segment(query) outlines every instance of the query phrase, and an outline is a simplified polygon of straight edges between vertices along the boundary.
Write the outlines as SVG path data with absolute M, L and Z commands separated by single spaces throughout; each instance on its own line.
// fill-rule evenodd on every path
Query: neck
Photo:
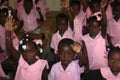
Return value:
M 68 64 L 61 63 L 62 66 L 65 71 L 68 66 Z
M 118 21 L 120 17 L 115 16 L 113 17 L 118 23 Z

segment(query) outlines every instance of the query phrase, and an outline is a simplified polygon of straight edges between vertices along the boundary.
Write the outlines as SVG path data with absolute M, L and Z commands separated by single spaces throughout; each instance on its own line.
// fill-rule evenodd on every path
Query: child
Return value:
M 4 8 L 1 10 L 0 11 L 0 18 L 1 16 L 0 21 L 0 33 L 1 31 L 0 36 L 0 46 L 4 53 L 7 53 L 6 49 L 6 45 L 5 34 L 6 31 L 4 26 L 5 26 L 6 17 L 8 17 L 8 9 Z M 19 41 L 14 32 L 15 31 L 10 32 L 12 33 L 11 36 L 13 43 L 14 41 L 13 45 L 16 50 L 18 50 Z M 7 58 L 9 56 L 6 54 L 3 54 L 4 55 L 6 55 Z M 2 53 L 1 53 L 0 57 L 3 57 L 2 56 Z M 0 59 L 0 63 L 1 62 L 1 58 Z
M 81 49 L 81 46 L 79 44 L 75 43 L 74 42 L 73 40 L 66 38 L 64 39 L 63 39 L 59 42 L 58 49 L 57 53 L 60 59 L 61 60 L 57 63 L 53 65 L 48 77 L 48 80 L 80 80 L 80 74 L 85 71 L 84 70 L 83 64 L 84 65 L 82 61 L 82 58 L 80 61 L 76 60 L 74 60 L 74 57 L 75 53 L 79 53 L 79 55 L 83 58 L 85 58 L 85 55 L 80 53 Z
M 91 16 L 88 20 L 89 33 L 83 36 L 83 38 L 82 38 L 85 44 L 87 51 L 88 58 L 89 62 L 89 69 L 91 70 L 100 69 L 101 67 L 105 67 L 107 66 L 107 62 L 106 55 L 107 57 L 106 50 L 105 40 L 104 37 L 105 39 L 104 35 L 104 31 L 103 30 L 104 26 L 102 26 L 102 21 L 103 21 L 100 15 L 98 16 Z
M 46 0 L 35 0 L 35 3 L 36 7 L 40 8 L 41 10 L 42 15 L 43 15 L 44 20 L 46 20 L 46 16 L 45 13 L 46 15 L 46 10 L 45 6 L 46 4 Z
M 5 26 L 7 31 L 6 34 L 6 41 L 7 41 L 6 45 L 8 45 L 7 48 L 7 49 L 9 52 L 9 54 L 14 58 L 11 58 L 15 61 L 14 62 L 18 63 L 17 71 L 15 76 L 15 80 L 34 80 L 32 79 L 37 80 L 47 80 L 47 61 L 45 60 L 39 59 L 37 56 L 38 52 L 39 54 L 40 52 L 38 48 L 37 43 L 34 42 L 29 36 L 30 35 L 25 35 L 25 37 L 20 41 L 19 52 L 14 49 L 13 46 L 12 42 L 11 41 L 11 31 L 14 30 L 13 26 L 12 26 L 14 22 L 13 23 L 13 19 L 12 17 L 8 17 Z M 19 59 L 19 63 L 18 61 Z
M 71 29 L 68 25 L 68 16 L 64 14 L 60 13 L 62 14 L 58 14 L 56 17 L 57 31 L 57 32 L 52 35 L 52 38 L 50 46 L 52 49 L 52 53 L 53 51 L 56 55 L 57 52 L 57 49 L 59 41 L 64 38 L 68 38 L 73 39 L 73 33 Z
M 74 20 L 73 21 L 74 27 L 73 25 L 73 29 L 74 35 L 73 33 L 73 38 L 75 42 L 81 43 L 82 33 L 83 22 L 85 15 L 83 10 L 81 10 L 80 5 L 81 5 L 80 1 L 79 1 L 75 0 L 77 1 L 72 1 L 70 4 L 70 6 L 72 9 L 71 13 L 73 17 Z M 79 35 L 78 36 L 78 34 L 79 34 Z
M 91 80 L 89 79 L 94 80 L 120 80 L 120 61 L 119 63 L 120 57 L 120 48 L 118 47 L 114 47 L 112 48 L 111 48 L 108 54 L 108 64 L 109 66 L 108 67 L 104 67 L 99 70 L 97 70 L 89 71 L 89 72 L 84 74 L 84 79 L 87 80 Z
M 43 18 L 41 14 L 40 9 L 36 10 L 33 5 L 33 1 L 31 0 L 24 0 L 23 7 L 24 5 L 24 11 L 23 9 L 20 13 L 20 17 L 21 25 L 18 29 L 18 32 L 21 28 L 22 26 L 25 32 L 31 32 L 39 29 L 38 25 L 41 19 L 42 22 L 43 20 Z
M 108 22 L 107 32 L 108 36 L 109 47 L 110 46 L 114 46 L 115 44 L 119 44 L 120 42 L 120 33 L 119 35 L 120 31 L 120 1 L 118 0 L 119 1 L 114 1 L 110 4 L 112 4 L 112 8 L 113 16 Z

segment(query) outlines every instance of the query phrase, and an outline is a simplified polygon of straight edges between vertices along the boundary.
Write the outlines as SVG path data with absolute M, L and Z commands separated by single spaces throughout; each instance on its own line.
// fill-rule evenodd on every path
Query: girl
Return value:
M 99 68 L 103 67 L 107 66 L 107 61 L 106 56 L 107 56 L 106 52 L 106 48 L 104 36 L 104 29 L 103 31 L 104 26 L 102 26 L 102 18 L 100 17 L 103 17 L 99 15 L 97 16 L 91 16 L 88 20 L 89 33 L 83 36 L 83 38 L 82 38 L 85 44 L 87 51 L 88 58 L 89 62 L 89 68 L 90 70 L 101 69 Z
M 39 54 L 40 52 L 37 45 L 36 44 L 28 35 L 24 35 L 26 36 L 20 41 L 19 52 L 14 49 L 13 46 L 12 42 L 11 41 L 11 31 L 14 30 L 13 25 L 14 21 L 13 23 L 13 19 L 12 17 L 8 17 L 5 26 L 7 31 L 6 34 L 6 41 L 7 41 L 6 45 L 8 45 L 7 48 L 7 49 L 9 53 L 13 58 L 11 58 L 15 61 L 14 62 L 18 63 L 17 71 L 15 76 L 15 80 L 34 80 L 32 79 L 37 80 L 47 80 L 47 61 L 45 60 L 39 59 L 37 56 L 38 52 Z
M 43 15 L 42 17 L 40 9 L 37 9 L 37 11 L 34 7 L 33 2 L 32 0 L 24 0 L 23 6 L 24 8 L 20 13 L 20 20 L 19 18 L 21 26 L 19 26 L 18 30 L 17 28 L 18 32 L 21 28 L 22 26 L 24 30 L 26 32 L 38 31 L 37 30 L 39 29 L 38 25 L 40 21 L 43 21 Z
M 48 77 L 49 80 L 80 80 L 80 75 L 83 71 L 84 73 L 84 66 L 83 68 L 84 63 L 82 62 L 84 62 L 86 58 L 85 59 L 85 55 L 80 53 L 81 51 L 81 46 L 78 44 L 76 42 L 75 44 L 73 40 L 66 38 L 64 39 L 63 39 L 59 42 L 58 49 L 57 53 L 60 59 L 61 60 L 57 63 L 53 65 Z M 80 57 L 80 61 L 78 60 L 75 61 L 74 58 L 75 53 L 79 53 L 78 54 Z
M 6 46 L 5 34 L 6 30 L 5 29 L 5 25 L 6 17 L 8 17 L 8 9 L 4 8 L 5 9 L 0 10 L 0 18 L 1 16 L 0 21 L 0 33 L 1 31 L 0 36 L 0 46 L 3 52 L 3 53 L 7 53 Z M 16 50 L 18 50 L 19 42 L 18 38 L 17 38 L 15 33 L 14 32 L 13 30 L 11 33 L 12 42 L 13 41 L 14 42 L 13 45 Z M 7 58 L 8 56 L 8 54 L 2 54 L 1 52 L 0 57 L 0 62 L 5 59 L 1 58 L 4 56 L 4 58 Z M 15 24 L 15 26 L 16 26 L 16 25 Z
M 111 3 L 112 7 L 113 16 L 108 22 L 107 32 L 108 36 L 108 40 L 109 46 L 115 46 L 116 44 L 120 44 L 120 33 L 119 35 L 120 31 L 120 1 L 118 0 L 119 1 L 114 1 Z
M 58 14 L 56 17 L 57 31 L 57 32 L 52 35 L 52 38 L 50 46 L 52 49 L 52 53 L 56 53 L 55 54 L 57 53 L 57 49 L 59 41 L 64 38 L 68 38 L 72 39 L 73 37 L 73 33 L 71 29 L 68 25 L 68 16 L 64 14 L 60 13 L 62 14 Z
M 115 47 L 111 48 L 108 54 L 108 65 L 110 66 L 106 67 L 100 68 L 100 70 L 96 70 L 90 71 L 89 72 L 84 74 L 84 79 L 87 80 L 91 79 L 92 80 L 120 80 L 120 61 L 119 63 L 120 57 L 120 48 L 118 47 Z

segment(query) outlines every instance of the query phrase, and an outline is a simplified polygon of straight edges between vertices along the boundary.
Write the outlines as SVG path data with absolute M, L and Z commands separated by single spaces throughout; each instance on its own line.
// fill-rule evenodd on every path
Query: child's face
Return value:
M 26 2 L 25 1 L 24 6 L 26 13 L 29 13 L 33 7 L 33 3 L 31 2 Z
M 118 52 L 114 52 L 114 54 L 113 54 L 109 57 L 108 62 L 110 68 L 113 73 L 116 74 L 120 72 L 120 53 Z
M 120 5 L 118 5 L 114 8 L 116 9 L 111 10 L 113 11 L 113 15 L 116 17 L 120 18 Z
M 25 45 L 27 46 L 25 51 L 24 51 L 22 55 L 25 60 L 28 64 L 30 64 L 34 63 L 34 62 L 36 58 L 35 58 L 37 54 L 39 51 L 39 50 L 30 45 Z
M 99 23 L 97 21 L 93 21 L 89 23 L 89 30 L 90 36 L 93 36 L 94 37 L 99 33 L 100 29 Z
M 68 24 L 66 20 L 64 19 L 59 19 L 57 22 L 58 25 L 57 26 L 60 33 L 64 33 L 67 29 L 68 28 Z
M 94 13 L 100 11 L 100 5 L 98 3 L 94 3 L 91 8 L 91 11 Z
M 66 46 L 68 45 L 65 46 L 58 49 L 58 54 L 60 58 L 60 60 L 62 64 L 67 65 L 72 61 L 74 60 L 74 52 L 72 48 L 70 47 L 72 46 Z
M 75 16 L 79 14 L 80 10 L 80 6 L 76 5 L 73 5 L 72 8 L 73 16 Z

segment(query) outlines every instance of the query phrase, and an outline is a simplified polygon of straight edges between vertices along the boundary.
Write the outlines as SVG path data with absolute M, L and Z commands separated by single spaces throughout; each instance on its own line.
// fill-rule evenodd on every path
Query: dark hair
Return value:
M 98 22 L 98 23 L 101 27 L 102 23 L 101 25 L 102 21 L 103 20 L 98 21 L 96 16 L 92 16 L 87 19 L 87 23 L 88 25 L 92 22 L 96 22 L 94 21 Z M 98 16 L 102 16 L 100 15 L 98 14 Z
M 112 55 L 116 52 L 118 52 L 120 55 L 120 48 L 118 47 L 112 47 L 108 53 L 108 60 L 111 56 Z
M 35 42 L 33 42 L 33 40 L 28 34 L 24 34 L 22 40 L 20 40 L 19 50 L 23 53 L 24 49 L 23 48 L 24 45 L 34 46 L 33 47 L 37 48 L 37 46 Z
M 33 0 L 24 0 L 24 2 L 33 2 Z
M 112 9 L 114 9 L 118 6 L 120 6 L 120 1 L 118 0 L 116 0 L 112 2 L 111 5 Z
M 61 40 L 58 45 L 58 48 L 60 48 L 64 46 L 70 46 L 75 42 L 73 40 L 68 38 L 65 38 Z
M 58 22 L 58 20 L 65 19 L 68 24 L 68 16 L 66 14 L 62 13 L 61 13 L 57 15 L 56 18 L 56 25 Z
M 81 2 L 77 0 L 73 0 L 71 1 L 70 2 L 70 6 L 78 5 L 80 8 Z
M 4 16 L 8 16 L 8 8 L 2 8 L 0 12 L 0 13 L 6 15 Z
M 91 7 L 96 3 L 100 5 L 101 1 L 102 0 L 91 0 L 90 3 L 90 7 Z

